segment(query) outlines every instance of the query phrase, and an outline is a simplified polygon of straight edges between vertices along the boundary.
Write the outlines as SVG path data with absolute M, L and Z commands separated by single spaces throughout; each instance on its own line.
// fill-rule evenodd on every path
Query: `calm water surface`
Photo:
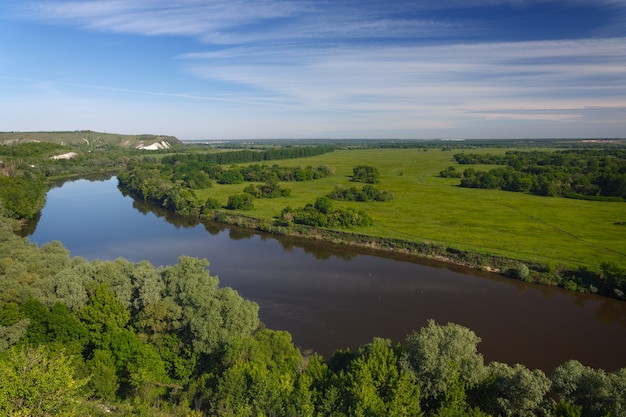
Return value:
M 301 348 L 314 350 L 327 356 L 337 348 L 354 348 L 378 336 L 402 342 L 410 332 L 423 326 L 431 318 L 440 323 L 454 322 L 471 328 L 483 339 L 478 349 L 488 361 L 519 363 L 548 372 L 567 359 L 577 359 L 587 365 L 612 370 L 626 366 L 626 302 L 588 295 L 575 294 L 552 288 L 526 284 L 488 274 L 434 264 L 418 264 L 414 259 L 381 257 L 372 252 L 303 240 L 283 239 L 213 223 L 198 224 L 136 201 L 120 192 L 115 178 L 103 181 L 81 180 L 67 183 L 50 191 L 40 219 L 30 241 L 40 244 L 59 239 L 72 255 L 92 259 L 111 260 L 122 257 L 134 262 L 146 259 L 156 265 L 173 265 L 181 254 L 209 259 L 210 273 L 219 277 L 222 285 L 233 287 L 243 296 L 259 303 L 261 320 L 270 328 L 288 330 Z

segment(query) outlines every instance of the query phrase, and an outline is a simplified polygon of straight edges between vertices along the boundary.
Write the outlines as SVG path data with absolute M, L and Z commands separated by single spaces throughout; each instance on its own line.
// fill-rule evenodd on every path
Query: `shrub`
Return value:
M 228 200 L 226 208 L 232 210 L 251 210 L 253 207 L 253 198 L 248 194 L 239 194 L 237 195 L 231 195 Z

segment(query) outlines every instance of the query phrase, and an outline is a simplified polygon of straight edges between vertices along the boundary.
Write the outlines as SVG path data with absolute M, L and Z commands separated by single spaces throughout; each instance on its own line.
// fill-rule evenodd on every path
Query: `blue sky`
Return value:
M 173 135 L 183 139 L 315 138 L 493 138 L 626 137 L 626 0 L 431 0 L 415 1 L 351 0 L 319 1 L 297 0 L 62 0 L 0 0 L 0 131 L 69 130 L 85 129 L 130 134 L 148 133 Z

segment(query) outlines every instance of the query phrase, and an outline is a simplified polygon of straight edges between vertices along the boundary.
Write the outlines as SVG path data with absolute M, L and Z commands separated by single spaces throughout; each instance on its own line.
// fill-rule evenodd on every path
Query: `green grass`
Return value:
M 335 174 L 327 178 L 310 182 L 281 184 L 293 191 L 289 198 L 257 199 L 253 210 L 241 214 L 271 221 L 285 206 L 300 207 L 331 191 L 337 185 L 360 187 L 364 184 L 349 182 L 353 167 L 361 164 L 376 166 L 381 174 L 376 188 L 394 193 L 394 201 L 381 203 L 334 202 L 337 207 L 348 206 L 365 209 L 375 222 L 372 226 L 354 230 L 361 233 L 382 237 L 443 244 L 455 248 L 540 263 L 573 267 L 584 266 L 596 269 L 602 261 L 611 260 L 624 264 L 626 260 L 626 226 L 617 224 L 626 221 L 626 203 L 588 201 L 540 196 L 496 190 L 469 189 L 458 187 L 459 179 L 440 178 L 437 173 L 453 163 L 452 157 L 457 151 L 406 149 L 368 149 L 364 150 L 342 150 L 311 158 L 283 161 L 278 164 L 287 166 L 328 165 L 335 169 Z M 200 191 L 199 196 L 203 198 L 211 196 L 225 204 L 229 195 L 241 192 L 246 185 L 215 185 L 211 188 Z M 506 149 L 483 149 L 470 152 L 503 153 Z

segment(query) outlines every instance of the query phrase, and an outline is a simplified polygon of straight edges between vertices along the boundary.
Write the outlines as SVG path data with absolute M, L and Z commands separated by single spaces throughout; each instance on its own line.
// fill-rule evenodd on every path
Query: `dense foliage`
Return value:
M 453 156 L 459 164 L 486 164 L 503 166 L 485 171 L 468 168 L 461 175 L 452 166 L 439 174 L 444 177 L 461 177 L 461 186 L 479 188 L 497 188 L 508 191 L 529 192 L 539 195 L 594 199 L 609 198 L 626 199 L 626 150 L 610 148 L 606 149 L 582 150 L 571 150 L 554 152 L 540 151 L 525 152 L 517 151 L 509 151 L 502 155 L 460 153 Z
M 286 188 L 282 188 L 276 181 L 270 181 L 263 184 L 251 184 L 247 186 L 243 191 L 248 194 L 249 194 L 255 198 L 270 198 L 287 197 L 291 194 L 291 190 Z
M 27 219 L 31 218 L 43 207 L 45 200 L 45 194 L 47 191 L 44 181 L 41 177 L 4 177 L 0 176 L 0 214 L 9 217 L 17 219 Z
M 379 177 L 380 175 L 378 170 L 376 167 L 364 165 L 359 165 L 353 169 L 353 174 L 352 181 L 357 182 L 364 182 L 370 184 L 379 182 Z
M 263 161 L 289 159 L 315 156 L 334 151 L 336 147 L 328 145 L 319 145 L 317 146 L 302 146 L 278 147 L 262 150 L 247 150 L 223 152 L 205 153 L 181 153 L 167 156 L 162 159 L 163 163 L 169 165 L 183 164 L 192 165 L 196 164 L 205 166 L 212 165 L 220 165 L 257 162 Z
M 292 223 L 314 227 L 340 227 L 349 228 L 354 227 L 367 226 L 372 224 L 372 219 L 367 213 L 362 210 L 356 210 L 352 208 L 334 208 L 331 199 L 327 197 L 318 197 L 313 204 L 310 203 L 301 208 L 297 208 L 287 207 L 282 210 L 280 218 L 283 224 L 288 224 Z
M 480 340 L 471 330 L 455 324 L 440 325 L 434 322 L 409 335 L 403 345 L 394 345 L 388 340 L 376 338 L 354 350 L 339 350 L 326 360 L 313 353 L 305 354 L 295 347 L 288 332 L 265 329 L 259 323 L 257 305 L 241 298 L 234 290 L 219 287 L 218 279 L 208 274 L 206 261 L 182 256 L 176 265 L 156 268 L 146 262 L 133 263 L 123 260 L 89 262 L 80 258 L 71 258 L 58 241 L 38 247 L 13 234 L 11 220 L 0 221 L 0 370 L 0 413 L 7 415 L 47 416 L 51 415 L 258 416 L 499 416 L 626 415 L 626 368 L 610 373 L 570 361 L 556 368 L 550 377 L 541 371 L 494 362 L 486 363 L 477 348 Z
M 45 201 L 45 196 L 49 188 L 49 180 L 61 176 L 91 175 L 104 173 L 123 167 L 128 161 L 129 152 L 115 151 L 106 154 L 96 153 L 86 156 L 78 152 L 73 159 L 52 159 L 53 156 L 78 150 L 72 147 L 51 143 L 41 143 L 37 142 L 12 145 L 0 145 L 0 203 L 0 214 L 6 216 L 17 219 L 31 219 L 42 208 Z
M 238 194 L 229 196 L 226 208 L 232 210 L 250 210 L 254 207 L 253 203 L 253 199 L 251 195 L 247 193 L 242 194 Z
M 326 196 L 330 199 L 344 201 L 361 201 L 365 202 L 372 201 L 389 201 L 393 199 L 393 194 L 383 190 L 379 190 L 368 183 L 359 190 L 355 187 L 350 187 L 346 188 L 338 186 L 330 193 Z
M 278 181 L 307 181 L 322 178 L 331 175 L 332 169 L 326 166 L 310 167 L 285 167 L 254 164 L 239 167 L 235 166 L 225 167 L 214 162 L 210 155 L 222 155 L 217 160 L 223 160 L 228 153 L 238 154 L 244 161 L 252 151 L 239 151 L 214 154 L 199 153 L 195 154 L 178 154 L 164 157 L 160 160 L 145 160 L 140 163 L 131 160 L 127 169 L 118 174 L 119 183 L 127 190 L 145 200 L 187 216 L 201 217 L 214 210 L 222 207 L 214 198 L 210 197 L 205 201 L 200 201 L 194 190 L 211 188 L 214 180 L 219 184 L 240 184 L 246 182 L 264 182 L 264 184 L 251 184 L 244 189 L 244 194 L 231 195 L 224 207 L 231 210 L 249 210 L 253 208 L 252 198 L 273 198 L 290 196 L 290 190 L 279 186 Z M 293 153 L 276 154 L 285 157 L 294 157 L 305 149 L 309 152 L 328 152 L 326 148 L 315 151 L 315 147 L 294 148 L 300 151 Z M 264 153 L 266 159 L 276 153 Z M 236 156 L 231 160 L 238 160 Z
M 218 279 L 208 273 L 208 261 L 182 256 L 177 264 L 157 268 L 146 262 L 133 263 L 126 260 L 92 261 L 72 257 L 58 241 L 38 247 L 15 235 L 17 222 L 4 216 L 25 217 L 26 206 L 45 193 L 45 159 L 34 166 L 15 165 L 0 187 L 0 257 L 0 414 L 12 416 L 81 416 L 85 415 L 144 416 L 460 416 L 626 416 L 626 368 L 611 372 L 589 368 L 576 361 L 568 361 L 549 374 L 517 364 L 486 363 L 478 350 L 479 339 L 471 330 L 455 324 L 432 323 L 409 335 L 402 346 L 378 338 L 353 350 L 337 351 L 328 359 L 298 350 L 287 332 L 265 329 L 258 319 L 258 305 L 240 297 L 235 290 L 219 287 Z M 178 166 L 162 170 L 156 157 L 139 167 L 133 160 L 126 180 L 139 195 L 160 201 L 169 209 L 191 215 L 216 206 L 214 199 L 199 203 L 193 189 L 201 184 L 208 187 L 215 178 L 208 170 L 193 174 Z M 322 197 L 302 209 L 284 209 L 280 221 L 323 226 L 369 225 L 368 214 L 350 209 L 335 209 L 331 198 Z M 616 263 L 603 262 L 601 279 L 619 291 L 626 292 L 626 270 Z M 573 285 L 586 285 L 591 272 L 582 270 L 565 279 Z M 67 162 L 67 175 L 83 170 L 86 160 Z M 374 187 L 347 191 L 347 195 L 376 195 Z M 523 280 L 529 268 L 521 264 L 511 270 Z M 122 166 L 130 161 L 112 158 L 110 166 Z M 93 173 L 110 165 L 93 163 Z M 249 173 L 273 172 L 274 167 L 253 170 Z M 249 191 L 265 193 L 263 186 L 254 185 Z M 271 184 L 275 177 L 251 180 Z M 253 198 L 250 193 L 243 193 L 242 200 Z

